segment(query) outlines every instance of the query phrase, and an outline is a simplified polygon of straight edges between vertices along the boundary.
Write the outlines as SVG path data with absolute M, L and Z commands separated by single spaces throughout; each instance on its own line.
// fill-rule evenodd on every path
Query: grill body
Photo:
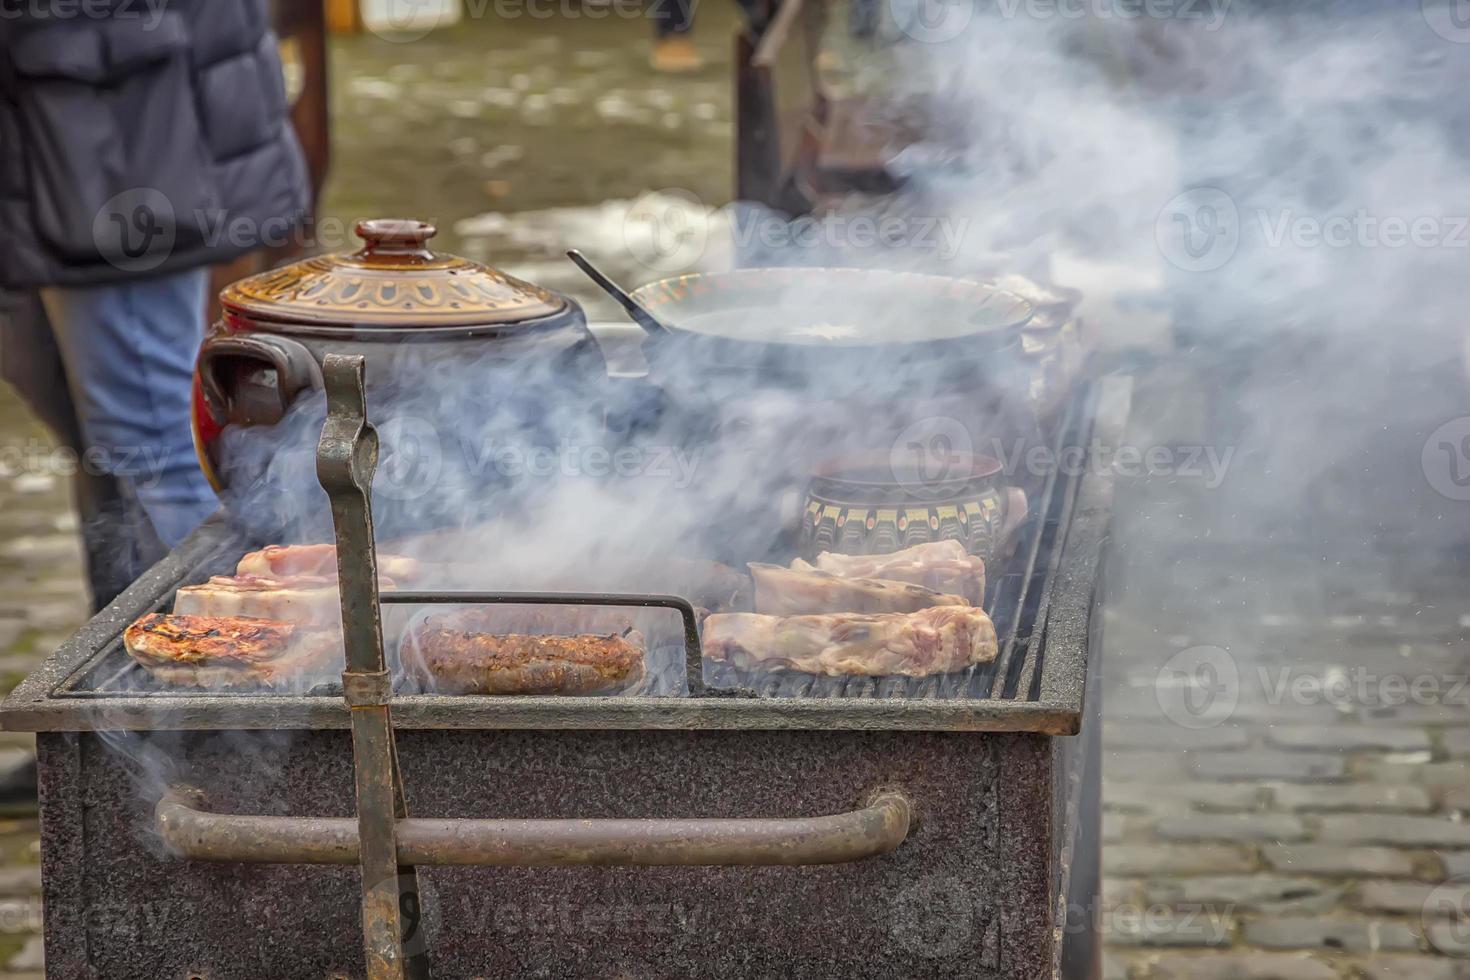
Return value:
M 897 786 L 912 800 L 916 822 L 907 840 L 892 854 L 844 865 L 752 868 L 420 868 L 425 897 L 422 930 L 437 978 L 522 977 L 652 980 L 690 978 L 1016 978 L 1049 976 L 1060 950 L 1056 915 L 1067 859 L 1067 787 L 1076 775 L 1071 740 L 1029 733 L 737 731 L 420 731 L 400 732 L 399 745 L 411 812 L 434 817 L 757 817 L 822 815 L 850 809 L 875 787 Z M 189 863 L 163 855 L 151 825 L 150 779 L 201 789 L 211 809 L 230 813 L 339 816 L 353 813 L 351 747 L 346 731 L 151 733 L 120 752 L 99 733 L 53 733 L 40 736 L 48 977 L 65 978 L 256 980 L 260 978 L 356 978 L 363 975 L 356 867 Z M 171 771 L 139 773 L 138 760 L 165 758 Z
M 423 903 L 402 915 L 415 929 L 406 945 L 426 948 L 437 980 L 707 980 L 954 978 L 1005 980 L 1098 976 L 1098 858 L 1097 636 L 1112 485 L 1108 471 L 1089 467 L 1047 495 L 1032 532 L 1027 581 L 985 697 L 890 696 L 883 685 L 865 686 L 858 696 L 458 697 L 406 692 L 391 701 L 410 815 L 444 819 L 799 818 L 848 813 L 879 789 L 895 789 L 910 801 L 915 822 L 895 851 L 841 865 L 751 867 L 418 867 Z M 170 788 L 191 787 L 212 813 L 297 818 L 354 816 L 353 747 L 341 689 L 283 694 L 173 691 L 138 685 L 119 639 L 128 622 L 170 605 L 177 587 L 231 567 L 249 544 L 222 525 L 207 525 L 74 636 L 0 705 L 3 726 L 38 733 L 47 976 L 64 980 L 356 980 L 365 976 L 358 867 L 184 860 L 167 851 L 155 828 L 153 805 Z M 1116 446 L 1127 414 L 1128 386 L 1104 382 L 1088 414 L 1093 441 Z

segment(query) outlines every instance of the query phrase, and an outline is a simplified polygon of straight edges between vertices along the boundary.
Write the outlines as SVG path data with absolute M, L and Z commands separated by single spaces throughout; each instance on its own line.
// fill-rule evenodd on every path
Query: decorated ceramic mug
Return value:
M 822 465 L 811 477 L 803 506 L 800 550 L 803 558 L 812 562 L 821 551 L 857 555 L 889 553 L 919 544 L 951 539 L 960 541 L 968 552 L 989 563 L 1007 553 L 1026 513 L 1026 496 L 1019 488 L 1005 487 L 1001 463 L 992 457 L 960 453 L 939 468 L 893 461 L 889 456 L 860 456 L 834 459 Z

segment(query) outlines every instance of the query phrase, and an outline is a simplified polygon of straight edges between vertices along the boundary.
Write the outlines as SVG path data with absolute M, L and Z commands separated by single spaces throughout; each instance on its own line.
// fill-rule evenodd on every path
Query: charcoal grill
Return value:
M 298 692 L 187 693 L 158 689 L 132 669 L 119 644 L 123 628 L 143 613 L 168 608 L 177 587 L 227 570 L 255 543 L 223 521 L 211 521 L 64 645 L 0 706 L 0 725 L 38 733 L 47 974 L 59 978 L 353 978 L 384 975 L 385 955 L 407 976 L 613 978 L 1087 977 L 1098 969 L 1094 914 L 1072 921 L 1067 911 L 1096 909 L 1098 781 L 1094 621 L 1112 493 L 1111 474 L 1091 465 L 1050 478 L 1023 534 L 1016 570 L 994 586 L 1003 652 L 995 667 L 950 690 L 901 691 L 879 679 L 826 692 L 786 687 L 722 692 L 716 676 L 690 671 L 688 696 L 482 698 L 390 690 L 354 665 L 341 683 Z M 1069 445 L 1109 448 L 1120 438 L 1131 392 L 1126 378 L 1107 378 L 1080 397 L 1061 436 Z M 668 606 L 685 618 L 687 656 L 698 657 L 691 610 L 677 597 L 571 597 Z M 370 641 L 378 618 L 350 605 L 355 583 L 344 565 L 344 607 Z M 403 594 L 381 598 L 399 602 L 504 600 L 508 597 Z M 357 516 L 337 511 L 339 535 Z

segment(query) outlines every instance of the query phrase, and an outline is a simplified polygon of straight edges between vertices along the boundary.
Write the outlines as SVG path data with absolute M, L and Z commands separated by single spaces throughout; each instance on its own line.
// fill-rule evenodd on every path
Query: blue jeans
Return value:
M 198 465 L 192 441 L 190 422 L 193 366 L 203 337 L 209 275 L 207 268 L 162 277 L 94 287 L 42 289 L 41 296 L 64 365 L 83 444 L 81 465 L 116 477 L 127 499 L 141 508 L 164 545 L 174 547 L 218 507 L 218 501 Z

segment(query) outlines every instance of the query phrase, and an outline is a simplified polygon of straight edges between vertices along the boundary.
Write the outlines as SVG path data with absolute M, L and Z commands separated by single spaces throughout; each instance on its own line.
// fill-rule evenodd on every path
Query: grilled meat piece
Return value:
M 330 544 L 307 545 L 271 545 L 241 557 L 236 569 L 237 576 L 254 576 L 279 580 L 300 577 L 324 577 L 335 579 L 337 575 L 335 546 Z M 420 574 L 421 566 L 416 559 L 395 555 L 379 553 L 377 557 L 378 572 L 380 577 L 410 582 Z
M 848 612 L 875 613 L 912 612 L 931 607 L 948 605 L 969 606 L 967 598 L 956 594 L 944 594 L 912 583 L 868 578 L 848 578 L 816 569 L 798 569 L 751 562 L 749 566 L 755 583 L 755 609 L 758 614 L 785 616 Z
M 896 552 L 881 555 L 851 556 L 825 552 L 818 555 L 815 568 L 845 578 L 868 578 L 912 583 L 943 593 L 963 595 L 970 604 L 978 606 L 983 602 L 986 584 L 985 561 L 968 553 L 960 542 L 951 540 L 916 545 Z M 794 570 L 812 569 L 809 564 L 799 560 L 791 565 Z
M 717 611 L 749 610 L 750 606 L 750 579 L 735 569 L 711 560 L 664 557 L 656 564 L 633 570 L 627 577 L 625 586 L 639 591 L 684 596 L 695 606 Z
M 578 695 L 622 692 L 636 686 L 644 677 L 644 650 L 636 633 L 626 636 L 493 634 L 446 628 L 429 620 L 406 635 L 401 651 L 404 666 L 417 671 L 425 685 L 450 693 L 492 695 Z
M 341 633 L 276 620 L 154 613 L 144 616 L 128 627 L 123 635 L 126 651 L 142 666 L 165 683 L 212 688 L 244 686 L 280 686 L 287 682 L 313 682 L 341 671 L 343 664 Z
M 703 649 L 706 656 L 744 669 L 791 670 L 827 676 L 863 675 L 920 677 L 953 672 L 994 660 L 999 651 L 993 623 L 981 609 L 965 606 L 942 606 L 905 614 L 847 614 L 780 617 L 755 614 L 726 614 L 710 616 L 704 626 Z
M 340 599 L 335 577 L 313 576 L 298 576 L 283 580 L 253 575 L 214 576 L 205 583 L 181 587 L 176 594 L 174 608 L 175 614 L 270 619 L 308 625 L 334 626 L 340 623 Z M 380 581 L 380 589 L 389 590 L 395 587 L 391 581 Z

